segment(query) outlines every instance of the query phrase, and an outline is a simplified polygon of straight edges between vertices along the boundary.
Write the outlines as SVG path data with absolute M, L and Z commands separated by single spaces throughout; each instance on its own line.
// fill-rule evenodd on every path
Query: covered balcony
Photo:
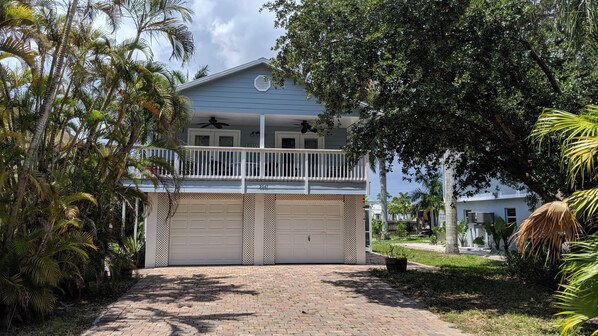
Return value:
M 349 184 L 365 184 L 367 180 L 368 169 L 367 158 L 360 158 L 356 164 L 351 165 L 345 152 L 341 150 L 319 149 L 254 148 L 229 147 L 187 146 L 179 153 L 164 149 L 150 148 L 138 149 L 135 154 L 144 157 L 158 157 L 169 163 L 174 169 L 176 175 L 186 181 L 195 181 L 195 185 L 201 181 L 212 181 L 211 186 L 216 181 L 222 181 L 222 185 L 231 185 L 231 182 L 237 182 L 243 193 L 255 189 L 264 191 L 273 188 L 280 192 L 277 182 L 294 182 L 294 186 L 300 184 L 302 193 L 310 193 L 310 186 L 328 186 L 333 188 L 335 183 L 342 188 L 342 183 Z M 163 176 L 172 176 L 166 169 L 156 167 L 146 167 L 156 174 Z M 292 189 L 298 192 L 297 187 Z

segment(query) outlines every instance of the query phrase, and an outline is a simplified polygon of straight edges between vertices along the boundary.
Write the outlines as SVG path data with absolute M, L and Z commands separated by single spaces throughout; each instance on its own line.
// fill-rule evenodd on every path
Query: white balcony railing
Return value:
M 367 182 L 367 158 L 361 158 L 354 167 L 349 165 L 346 152 L 339 150 L 279 149 L 207 147 L 190 146 L 184 148 L 181 154 L 165 149 L 149 148 L 137 149 L 135 154 L 144 157 L 158 157 L 168 162 L 174 169 L 176 174 L 187 179 L 220 180 L 243 180 L 302 181 L 355 182 Z M 147 169 L 157 169 L 156 173 L 163 175 L 169 175 L 165 169 L 149 167 Z

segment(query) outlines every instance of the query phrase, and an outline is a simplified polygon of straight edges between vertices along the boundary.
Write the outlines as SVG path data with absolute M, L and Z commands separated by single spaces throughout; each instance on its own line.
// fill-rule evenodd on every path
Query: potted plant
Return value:
M 477 247 L 482 247 L 486 244 L 485 243 L 484 237 L 478 236 L 480 237 L 476 237 L 473 241 L 474 246 Z
M 141 243 L 132 237 L 127 237 L 122 241 L 122 246 L 117 243 L 112 243 L 111 246 L 112 254 L 110 259 L 111 269 L 111 273 L 113 276 L 118 274 L 117 277 L 126 278 L 132 277 L 133 271 L 137 268 L 138 260 L 137 260 L 139 252 L 141 248 Z
M 386 252 L 387 256 L 385 260 L 386 268 L 390 273 L 394 273 L 405 272 L 407 269 L 407 258 L 408 256 L 406 252 L 403 248 L 396 245 L 389 244 Z

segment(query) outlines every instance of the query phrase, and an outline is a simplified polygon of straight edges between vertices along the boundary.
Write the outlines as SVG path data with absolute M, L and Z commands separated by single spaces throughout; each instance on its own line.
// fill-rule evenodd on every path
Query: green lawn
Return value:
M 372 274 L 383 279 L 408 296 L 422 302 L 443 319 L 454 324 L 463 331 L 478 335 L 559 335 L 554 326 L 556 320 L 553 315 L 556 311 L 552 307 L 552 289 L 524 283 L 509 276 L 504 267 L 504 263 L 470 255 L 460 255 L 450 256 L 435 252 L 410 249 L 406 249 L 412 261 L 439 267 L 438 271 L 429 272 L 419 271 L 409 271 L 403 274 L 391 275 L 385 270 L 373 269 Z

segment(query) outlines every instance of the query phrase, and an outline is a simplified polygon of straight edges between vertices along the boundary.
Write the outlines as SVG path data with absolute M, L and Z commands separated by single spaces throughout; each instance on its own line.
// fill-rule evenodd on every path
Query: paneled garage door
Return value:
M 281 200 L 276 202 L 276 263 L 343 263 L 342 229 L 343 225 L 343 204 L 339 201 L 303 201 Z
M 175 216 L 171 219 L 170 232 L 169 265 L 194 265 L 217 264 L 242 264 L 242 198 L 237 199 L 201 200 L 181 199 Z

